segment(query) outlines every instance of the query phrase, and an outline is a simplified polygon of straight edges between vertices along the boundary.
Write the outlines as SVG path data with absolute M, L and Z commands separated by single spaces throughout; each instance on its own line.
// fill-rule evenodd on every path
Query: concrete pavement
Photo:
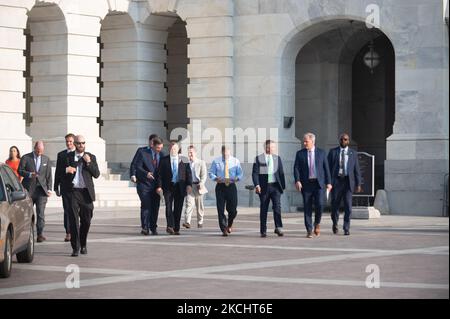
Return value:
M 436 217 L 383 216 L 373 220 L 352 220 L 351 236 L 332 235 L 329 213 L 323 216 L 320 238 L 306 239 L 302 213 L 283 214 L 285 237 L 279 237 L 273 234 L 273 218 L 269 215 L 268 238 L 259 238 L 259 218 L 257 208 L 240 208 L 230 237 L 222 237 L 218 225 L 215 208 L 207 208 L 204 228 L 198 230 L 194 216 L 192 229 L 181 229 L 181 236 L 170 236 L 165 233 L 164 209 L 160 210 L 159 236 L 140 236 L 139 208 L 95 209 L 88 244 L 88 255 L 81 255 L 77 258 L 70 257 L 70 243 L 63 243 L 62 209 L 54 208 L 47 210 L 45 234 L 48 240 L 36 245 L 35 261 L 31 264 L 20 264 L 14 262 L 11 278 L 0 280 L 0 298 L 176 298 L 200 299 L 219 298 L 265 298 L 449 298 L 449 219 Z M 67 288 L 65 281 L 74 279 L 73 267 L 67 270 L 68 265 L 79 267 L 80 288 Z M 379 277 L 381 288 L 368 288 L 367 284 L 375 286 Z

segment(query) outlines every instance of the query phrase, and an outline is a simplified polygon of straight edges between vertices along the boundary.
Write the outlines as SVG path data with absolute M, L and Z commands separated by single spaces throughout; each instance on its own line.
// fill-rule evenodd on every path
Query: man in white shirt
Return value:
M 328 156 L 328 161 L 330 169 L 331 179 L 333 188 L 331 192 L 332 206 L 332 211 L 331 215 L 333 223 L 332 230 L 334 234 L 338 234 L 339 208 L 341 201 L 344 200 L 344 208 L 345 212 L 343 225 L 344 235 L 350 235 L 350 222 L 352 210 L 352 194 L 355 192 L 361 192 L 361 178 L 357 152 L 349 147 L 350 139 L 349 135 L 346 133 L 342 133 L 339 138 L 339 146 L 330 150 Z
M 63 205 L 64 215 L 64 226 L 66 233 L 64 240 L 66 242 L 70 241 L 70 234 L 69 217 L 68 218 L 70 203 L 67 193 L 69 191 L 63 187 L 62 180 L 65 174 L 65 166 L 67 162 L 68 158 L 68 154 L 75 151 L 74 140 L 76 135 L 70 133 L 65 136 L 66 149 L 60 151 L 57 155 L 57 160 L 55 173 L 54 190 L 57 196 L 61 196 Z
M 87 254 L 87 238 L 93 213 L 95 197 L 95 192 L 93 178 L 98 178 L 100 175 L 95 155 L 85 151 L 85 139 L 82 135 L 75 136 L 75 143 L 76 150 L 68 155 L 69 161 L 69 165 L 65 168 L 66 176 L 63 182 L 70 190 L 70 194 L 71 208 L 69 214 L 69 222 L 71 234 L 72 256 L 74 257 L 78 256 L 78 253 Z

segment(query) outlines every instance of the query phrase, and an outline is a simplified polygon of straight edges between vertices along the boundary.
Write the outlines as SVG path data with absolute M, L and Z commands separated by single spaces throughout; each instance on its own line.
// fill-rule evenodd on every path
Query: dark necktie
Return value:
M 345 151 L 346 150 L 342 149 L 341 153 L 339 169 L 339 175 L 340 177 L 344 177 L 345 175 Z

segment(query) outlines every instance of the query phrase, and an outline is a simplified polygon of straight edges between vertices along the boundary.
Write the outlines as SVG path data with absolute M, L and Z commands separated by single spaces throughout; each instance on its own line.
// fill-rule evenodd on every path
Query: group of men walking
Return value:
M 198 158 L 196 149 L 192 144 L 188 149 L 188 157 L 181 155 L 178 143 L 174 141 L 170 142 L 167 155 L 163 151 L 163 140 L 154 134 L 149 136 L 149 145 L 137 150 L 130 166 L 130 179 L 137 184 L 137 190 L 141 203 L 141 235 L 158 235 L 157 226 L 161 195 L 165 202 L 166 232 L 171 235 L 179 235 L 180 231 L 183 206 L 186 203 L 183 227 L 191 228 L 192 213 L 196 212 L 198 229 L 203 227 L 204 208 L 203 197 L 207 193 L 206 182 L 208 177 L 216 183 L 215 190 L 219 227 L 224 237 L 230 235 L 237 212 L 238 197 L 236 184 L 243 178 L 243 171 L 239 160 L 231 155 L 231 151 L 227 146 L 223 146 L 221 156 L 213 160 L 208 172 L 205 161 Z M 350 235 L 350 221 L 352 209 L 352 193 L 361 191 L 361 180 L 357 152 L 349 147 L 350 137 L 345 132 L 339 136 L 339 146 L 330 150 L 328 154 L 315 146 L 315 135 L 307 132 L 303 138 L 304 148 L 296 153 L 293 171 L 296 189 L 302 194 L 304 206 L 304 221 L 308 239 L 319 235 L 325 192 L 331 194 L 332 212 L 332 230 L 335 235 L 339 232 L 339 208 L 343 199 L 345 212 L 343 227 L 344 235 Z M 87 238 L 94 209 L 95 193 L 93 178 L 98 178 L 100 174 L 95 155 L 85 151 L 86 141 L 82 135 L 67 134 L 65 137 L 66 149 L 58 153 L 55 175 L 54 192 L 62 198 L 64 213 L 65 241 L 71 241 L 72 256 L 76 257 L 79 253 L 87 255 Z M 286 186 L 285 174 L 281 157 L 276 154 L 276 143 L 269 139 L 264 144 L 265 152 L 255 158 L 252 171 L 252 180 L 260 200 L 260 237 L 267 237 L 267 216 L 270 203 L 272 203 L 275 227 L 274 232 L 279 236 L 284 236 L 281 212 L 281 197 Z M 36 141 L 33 152 L 23 156 L 20 160 L 18 174 L 23 177 L 22 184 L 28 191 L 36 208 L 37 218 L 37 241 L 41 242 L 47 240 L 43 233 L 45 223 L 44 212 L 47 200 L 51 194 L 52 180 L 50 160 L 44 153 L 44 142 Z M 314 222 L 312 217 L 313 205 L 315 209 Z
M 243 179 L 243 172 L 239 160 L 231 155 L 230 149 L 226 146 L 222 146 L 222 156 L 213 160 L 208 173 L 205 162 L 197 157 L 196 148 L 191 145 L 188 149 L 188 157 L 181 156 L 178 142 L 172 141 L 169 145 L 169 154 L 162 153 L 163 141 L 155 135 L 150 135 L 148 146 L 137 150 L 130 167 L 130 179 L 137 184 L 137 191 L 141 200 L 141 235 L 158 235 L 157 224 L 161 195 L 165 202 L 166 232 L 171 235 L 179 235 L 183 206 L 186 198 L 186 207 L 183 226 L 190 229 L 192 214 L 195 208 L 197 215 L 197 227 L 202 228 L 204 212 L 203 197 L 208 191 L 205 185 L 207 176 L 216 183 L 215 192 L 219 226 L 223 236 L 228 236 L 232 231 L 232 226 L 237 214 L 237 204 L 238 200 L 236 183 Z M 304 149 L 298 151 L 295 158 L 294 171 L 295 187 L 303 195 L 305 228 L 307 232 L 306 237 L 320 236 L 320 226 L 324 200 L 326 192 L 331 195 L 332 209 L 333 234 L 338 234 L 339 208 L 343 199 L 345 211 L 343 229 L 345 235 L 350 235 L 350 222 L 352 207 L 352 193 L 361 191 L 361 180 L 357 152 L 349 148 L 350 137 L 345 132 L 339 136 L 339 146 L 330 150 L 328 154 L 315 146 L 315 135 L 307 132 L 303 138 Z M 284 236 L 281 212 L 281 197 L 286 186 L 285 176 L 282 159 L 276 153 L 276 143 L 270 139 L 264 143 L 265 152 L 255 158 L 252 171 L 252 180 L 260 200 L 260 237 L 267 237 L 267 215 L 271 201 L 274 216 L 275 232 L 278 236 Z M 314 222 L 312 217 L 313 205 L 315 209 Z

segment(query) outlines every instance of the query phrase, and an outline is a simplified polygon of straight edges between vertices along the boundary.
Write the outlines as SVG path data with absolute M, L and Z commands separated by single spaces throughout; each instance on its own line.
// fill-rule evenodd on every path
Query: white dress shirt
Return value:
M 341 156 L 343 149 L 344 151 L 344 170 L 343 175 L 348 176 L 348 171 L 347 167 L 348 161 L 348 147 L 344 148 L 340 147 L 339 158 L 339 164 L 341 160 Z M 341 174 L 341 169 L 339 169 L 339 174 Z
M 76 163 L 77 161 L 77 168 L 73 182 L 74 186 L 74 188 L 86 188 L 82 172 L 83 163 L 82 158 L 84 154 L 84 153 L 78 154 L 80 153 L 75 153 L 75 157 L 74 159 Z

